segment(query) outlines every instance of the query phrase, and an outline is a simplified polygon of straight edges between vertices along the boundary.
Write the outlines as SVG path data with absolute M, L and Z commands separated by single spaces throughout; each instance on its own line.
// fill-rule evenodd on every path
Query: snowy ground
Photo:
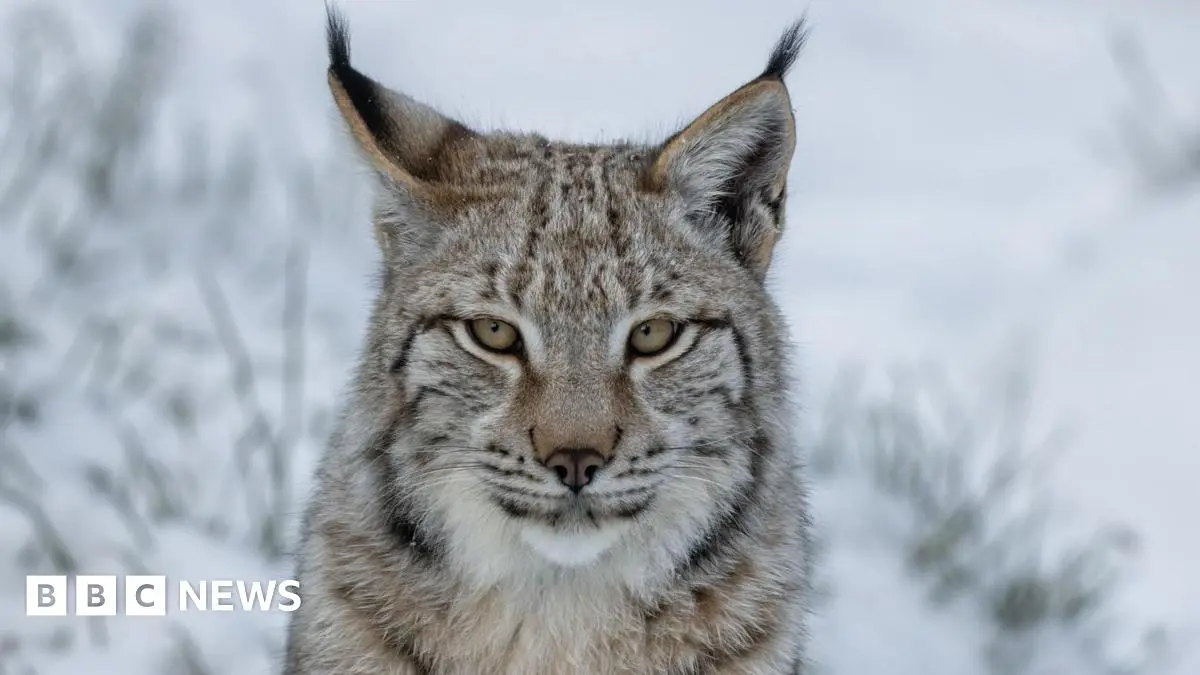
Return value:
M 1038 624 L 1031 634 L 997 640 L 998 624 L 971 592 L 932 604 L 929 578 L 905 563 L 913 542 L 931 527 L 864 465 L 838 459 L 817 479 L 817 515 L 827 540 L 823 579 L 831 591 L 815 626 L 815 656 L 830 674 L 1104 673 L 1137 656 L 1142 631 L 1161 623 L 1165 658 L 1140 672 L 1185 675 L 1200 672 L 1200 603 L 1197 474 L 1200 470 L 1200 423 L 1191 411 L 1200 364 L 1200 172 L 1175 180 L 1185 139 L 1200 156 L 1200 5 L 1184 0 L 846 0 L 722 2 L 458 3 L 347 0 L 357 62 L 363 70 L 476 126 L 533 129 L 572 139 L 660 136 L 757 72 L 778 31 L 806 8 L 813 24 L 811 45 L 790 79 L 800 127 L 786 237 L 771 281 L 793 324 L 816 451 L 857 456 L 868 441 L 822 442 L 825 403 L 845 362 L 861 362 L 872 378 L 896 362 L 935 362 L 969 397 L 987 395 L 986 364 L 1023 353 L 1034 374 L 1032 428 L 1066 424 L 1070 441 L 1060 458 L 1036 476 L 1057 502 L 1046 543 L 1051 555 L 1068 539 L 1115 523 L 1137 532 L 1136 556 L 1105 609 L 1080 628 Z M 93 144 L 117 132 L 66 126 L 73 134 L 32 188 L 10 189 L 29 168 L 23 124 L 87 104 L 51 105 L 45 115 L 21 116 L 17 101 L 42 99 L 6 89 L 0 105 L 0 387 L 0 470 L 0 673 L 43 673 L 266 673 L 280 645 L 285 615 L 174 615 L 169 622 L 28 620 L 22 613 L 23 575 L 59 571 L 123 574 L 143 569 L 184 578 L 281 578 L 290 571 L 271 518 L 289 527 L 362 329 L 373 253 L 361 186 L 326 96 L 321 2 L 212 0 L 177 4 L 167 77 L 138 157 L 113 161 L 133 177 L 107 191 L 84 179 Z M 19 7 L 58 7 L 70 18 L 77 50 L 93 72 L 111 68 L 141 1 L 0 0 L 1 46 L 38 33 L 13 17 Z M 1131 84 L 1114 57 L 1114 45 L 1140 44 L 1154 83 Z M 1034 658 L 1006 671 L 984 658 L 1001 644 L 1032 650 Z M 1130 127 L 1149 135 L 1150 160 L 1136 163 L 1127 147 Z M 303 348 L 283 339 L 303 309 Z M 277 457 L 289 458 L 290 481 L 270 480 Z M 63 64 L 50 59 L 40 65 L 48 82 Z M 63 241 L 85 264 L 65 263 Z M 11 82 L 12 49 L 0 63 Z

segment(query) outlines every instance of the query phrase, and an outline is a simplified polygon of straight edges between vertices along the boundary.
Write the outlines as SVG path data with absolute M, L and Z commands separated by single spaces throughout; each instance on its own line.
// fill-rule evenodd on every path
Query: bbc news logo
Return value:
M 177 582 L 174 603 L 168 595 L 169 585 L 166 576 L 124 576 L 120 585 L 117 576 L 97 576 L 79 575 L 74 577 L 74 593 L 70 592 L 69 578 L 65 576 L 26 576 L 26 616 L 67 616 L 70 604 L 75 616 L 116 616 L 119 608 L 125 616 L 165 616 L 170 605 L 180 612 L 197 611 L 232 611 L 239 606 L 244 611 L 295 611 L 301 604 L 298 580 L 258 582 L 222 580 L 192 582 L 184 580 Z

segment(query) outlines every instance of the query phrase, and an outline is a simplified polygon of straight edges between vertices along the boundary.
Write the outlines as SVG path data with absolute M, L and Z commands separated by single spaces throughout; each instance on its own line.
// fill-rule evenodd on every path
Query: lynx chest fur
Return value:
M 804 637 L 809 585 L 808 513 L 787 392 L 786 331 L 764 284 L 784 218 L 787 174 L 794 148 L 794 120 L 783 78 L 803 43 L 800 23 L 787 30 L 761 73 L 660 144 L 575 145 L 526 134 L 480 133 L 364 76 L 350 65 L 346 25 L 331 13 L 329 82 L 337 108 L 378 179 L 374 227 L 381 254 L 380 289 L 346 408 L 317 473 L 317 486 L 305 515 L 299 566 L 303 603 L 292 619 L 285 674 L 478 674 L 805 674 Z

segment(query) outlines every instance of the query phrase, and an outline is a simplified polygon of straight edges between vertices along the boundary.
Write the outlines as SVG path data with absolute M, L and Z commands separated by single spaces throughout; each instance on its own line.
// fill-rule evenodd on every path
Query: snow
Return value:
M 807 427 L 818 427 L 821 404 L 847 361 L 878 374 L 896 362 L 935 362 L 968 389 L 982 389 L 981 368 L 1024 344 L 1032 355 L 1038 427 L 1066 423 L 1072 443 L 1041 478 L 1070 515 L 1051 542 L 1114 523 L 1137 532 L 1137 555 L 1114 600 L 1114 620 L 1101 651 L 1134 658 L 1144 628 L 1164 625 L 1167 657 L 1142 671 L 1175 675 L 1199 673 L 1200 539 L 1195 536 L 1200 449 L 1195 383 L 1200 380 L 1200 174 L 1178 188 L 1154 184 L 1125 151 L 1122 117 L 1147 114 L 1167 156 L 1186 134 L 1200 135 L 1200 6 L 1186 0 L 814 0 L 810 3 L 616 0 L 584 5 L 532 0 L 504 3 L 346 2 L 358 66 L 375 77 L 478 127 L 532 129 L 574 140 L 660 137 L 757 72 L 779 31 L 805 10 L 813 23 L 810 45 L 789 79 L 801 134 L 790 182 L 789 225 L 770 282 L 794 328 Z M 0 316 L 11 309 L 34 326 L 41 342 L 18 358 L 0 351 L 0 378 L 39 400 L 41 424 L 6 428 L 0 438 L 0 487 L 30 489 L 86 573 L 166 573 L 173 578 L 288 578 L 290 561 L 261 554 L 253 516 L 275 493 L 240 481 L 242 459 L 263 482 L 268 469 L 251 410 L 260 408 L 271 431 L 287 419 L 282 318 L 290 288 L 284 261 L 297 242 L 306 243 L 302 434 L 288 440 L 292 495 L 304 495 L 311 466 L 358 348 L 368 307 L 374 258 L 362 170 L 355 168 L 325 91 L 322 2 L 214 0 L 173 4 L 177 48 L 147 154 L 160 187 L 128 211 L 98 213 L 81 239 L 109 268 L 74 282 L 46 264 L 45 225 L 85 201 L 66 170 L 46 176 L 22 212 L 0 215 Z M 971 602 L 930 603 L 928 585 L 905 565 L 905 543 L 921 526 L 858 471 L 818 479 L 815 512 L 828 546 L 821 573 L 831 592 L 814 625 L 814 656 L 825 672 L 955 675 L 991 673 L 983 657 L 995 630 Z M 282 645 L 284 613 L 187 614 L 160 621 L 118 617 L 105 623 L 23 617 L 23 584 L 29 557 L 28 541 L 43 541 L 25 513 L 0 501 L 0 665 L 34 664 L 40 674 L 189 672 L 180 660 L 194 648 L 210 673 L 269 673 Z M 141 485 L 128 455 L 134 437 L 167 468 L 180 517 L 146 520 L 121 516 L 120 496 L 98 497 L 87 481 L 108 470 L 116 485 Z M 35 0 L 70 17 L 79 50 L 96 69 L 108 67 L 121 49 L 121 32 L 143 4 L 132 0 Z M 215 179 L 255 156 L 257 183 L 227 178 L 226 195 L 250 184 L 249 196 L 182 201 L 174 192 L 179 164 L 199 161 L 201 147 Z M 1105 673 L 1065 636 L 1049 630 L 1032 640 L 1039 658 L 1022 673 Z M 1140 43 L 1162 103 L 1156 109 L 1122 77 L 1113 48 L 1131 36 Z M 225 303 L 253 368 L 254 396 L 246 398 L 213 323 Z M 79 327 L 103 315 L 129 328 L 105 350 Z M 16 446 L 41 481 L 3 459 Z M 13 11 L 33 0 L 0 0 L 0 28 Z M 196 128 L 206 133 L 197 144 L 178 140 Z M 281 513 L 294 529 L 298 504 Z M 153 510 L 136 490 L 137 513 Z M 164 342 L 166 321 L 180 340 Z

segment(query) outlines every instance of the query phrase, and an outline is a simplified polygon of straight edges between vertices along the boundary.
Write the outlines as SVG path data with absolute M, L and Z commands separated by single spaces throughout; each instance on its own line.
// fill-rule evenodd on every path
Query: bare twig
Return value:
M 280 443 L 276 447 L 282 452 L 273 458 L 271 473 L 275 499 L 271 514 L 278 520 L 280 530 L 292 506 L 290 484 L 291 479 L 290 458 L 296 453 L 296 447 L 303 435 L 304 421 L 303 417 L 305 338 L 304 318 L 306 303 L 307 248 L 300 240 L 294 240 L 288 252 L 285 268 L 285 296 L 282 327 L 285 359 L 281 397 L 283 409 Z
M 0 498 L 24 514 L 30 523 L 41 545 L 43 552 L 49 557 L 55 572 L 59 574 L 75 574 L 79 568 L 78 560 L 72 552 L 48 515 L 37 500 L 15 489 L 0 484 Z
M 207 310 L 220 343 L 232 366 L 231 388 L 248 417 L 248 437 L 260 442 L 244 445 L 237 453 L 236 462 L 248 468 L 251 464 L 253 456 L 249 454 L 255 447 L 264 447 L 268 454 L 268 462 L 274 457 L 282 458 L 284 451 L 280 440 L 272 430 L 268 417 L 258 397 L 254 364 L 246 349 L 227 301 L 215 282 L 202 272 L 198 276 L 199 287 Z M 279 539 L 279 534 L 268 530 L 266 539 L 259 543 L 268 555 L 276 556 L 282 553 L 282 543 Z M 247 497 L 255 492 L 254 487 L 248 483 L 248 477 L 244 473 L 242 478 L 246 486 Z M 269 529 L 272 525 L 268 519 L 266 525 Z

